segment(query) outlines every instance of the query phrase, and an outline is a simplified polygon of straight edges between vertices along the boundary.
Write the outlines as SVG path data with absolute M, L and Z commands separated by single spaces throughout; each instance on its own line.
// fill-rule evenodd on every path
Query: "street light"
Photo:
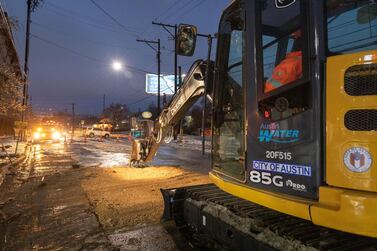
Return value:
M 116 61 L 113 61 L 112 66 L 113 70 L 116 71 L 122 71 L 123 67 L 123 63 L 118 60 L 114 60 Z

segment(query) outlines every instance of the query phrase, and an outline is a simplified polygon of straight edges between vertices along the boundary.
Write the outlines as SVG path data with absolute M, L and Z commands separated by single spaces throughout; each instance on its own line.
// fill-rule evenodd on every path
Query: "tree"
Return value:
M 188 113 L 188 117 L 186 117 L 185 125 L 184 125 L 186 133 L 196 133 L 198 129 L 202 128 L 202 114 L 203 110 L 202 106 L 198 105 L 196 105 L 190 109 Z M 210 105 L 207 104 L 206 109 L 206 113 L 205 128 L 210 128 L 211 124 L 211 109 Z
M 199 106 L 194 106 L 189 112 L 190 119 L 186 126 L 186 132 L 192 134 L 190 133 L 196 132 L 198 128 L 201 128 L 202 114 L 202 108 Z
M 158 114 L 158 109 L 155 103 L 150 103 L 148 106 L 148 111 L 152 113 L 152 118 L 150 119 L 154 120 L 161 114 Z
M 18 112 L 22 111 L 22 106 L 21 102 L 22 94 L 22 81 L 10 66 L 5 65 L 1 64 L 0 67 L 0 91 L 1 89 L 0 96 L 0 114 L 11 115 Z
M 129 108 L 124 103 L 123 105 L 118 103 L 114 104 L 112 104 L 104 110 L 103 115 L 111 121 L 111 123 L 115 125 L 115 126 L 120 124 L 122 121 L 123 120 L 128 119 L 130 114 Z

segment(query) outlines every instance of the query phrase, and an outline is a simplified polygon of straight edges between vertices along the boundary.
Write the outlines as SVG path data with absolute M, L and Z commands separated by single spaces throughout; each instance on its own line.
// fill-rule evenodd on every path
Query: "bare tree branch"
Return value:
M 37 8 L 38 8 L 43 5 L 44 0 L 29 0 L 27 1 L 31 1 L 31 9 L 33 13 Z
M 9 114 L 16 113 L 24 109 L 21 104 L 22 96 L 22 81 L 21 79 L 10 66 L 0 64 L 0 91 L 1 89 L 0 96 L 0 114 Z

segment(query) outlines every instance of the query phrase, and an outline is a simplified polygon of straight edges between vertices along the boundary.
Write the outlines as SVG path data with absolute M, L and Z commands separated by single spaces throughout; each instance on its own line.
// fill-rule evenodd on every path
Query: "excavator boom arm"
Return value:
M 138 140 L 133 141 L 133 144 L 131 158 L 131 163 L 137 161 L 137 162 L 141 161 L 146 162 L 151 161 L 157 152 L 159 147 L 162 143 L 169 130 L 178 123 L 197 100 L 205 94 L 205 80 L 206 62 L 202 60 L 198 60 L 193 64 L 184 80 L 182 85 L 172 99 L 169 105 L 165 107 L 157 119 L 153 135 L 148 138 L 150 139 Z

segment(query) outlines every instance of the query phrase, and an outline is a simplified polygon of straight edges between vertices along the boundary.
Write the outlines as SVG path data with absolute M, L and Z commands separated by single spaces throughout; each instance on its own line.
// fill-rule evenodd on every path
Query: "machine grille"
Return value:
M 372 64 L 366 64 L 353 66 L 347 69 L 345 73 L 344 85 L 345 91 L 348 95 L 353 96 L 377 95 L 377 63 Z
M 359 110 L 352 110 L 348 111 L 345 115 L 344 122 L 347 129 L 354 131 L 376 131 L 377 129 L 377 110 L 375 109 L 361 109 Z

